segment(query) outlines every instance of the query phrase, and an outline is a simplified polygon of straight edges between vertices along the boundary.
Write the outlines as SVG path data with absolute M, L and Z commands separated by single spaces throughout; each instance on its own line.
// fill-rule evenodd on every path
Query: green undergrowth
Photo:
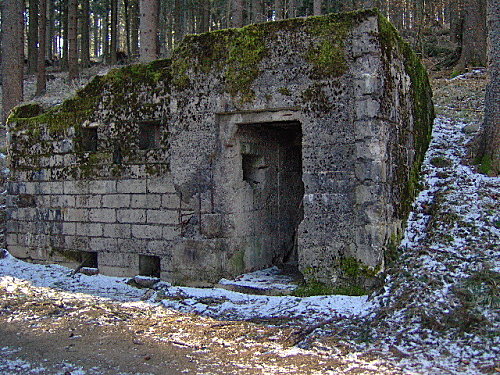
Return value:
M 492 323 L 485 315 L 485 310 L 498 310 L 500 306 L 499 288 L 500 284 L 500 273 L 488 269 L 484 269 L 476 272 L 464 280 L 453 287 L 453 292 L 459 303 L 453 309 L 446 313 L 440 321 L 435 318 L 429 318 L 423 321 L 424 327 L 433 329 L 439 331 L 448 331 L 451 329 L 456 329 L 460 332 L 465 332 L 469 333 L 482 331 L 485 332 L 491 331 L 492 335 L 498 335 Z
M 462 288 L 468 291 L 468 297 L 465 302 L 475 306 L 491 308 L 496 309 L 500 309 L 500 273 L 486 269 L 485 270 L 481 270 L 473 274 L 462 283 Z
M 474 160 L 474 164 L 478 166 L 478 171 L 483 174 L 488 175 L 493 174 L 493 169 L 492 160 L 490 155 L 483 155 L 485 156 L 476 157 Z
M 440 168 L 444 168 L 449 167 L 453 164 L 452 163 L 449 159 L 439 156 L 435 157 L 433 157 L 430 161 L 431 164 L 435 167 Z
M 315 296 L 328 295 L 338 295 L 361 296 L 369 293 L 363 288 L 357 285 L 349 286 L 331 287 L 321 282 L 317 281 L 312 281 L 299 286 L 299 287 L 292 292 L 292 296 L 303 297 Z

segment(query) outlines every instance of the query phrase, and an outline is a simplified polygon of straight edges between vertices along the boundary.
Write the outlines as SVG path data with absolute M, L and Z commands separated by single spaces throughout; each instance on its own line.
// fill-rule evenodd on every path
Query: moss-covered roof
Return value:
M 338 77 L 347 72 L 348 65 L 345 47 L 347 39 L 353 26 L 370 17 L 378 16 L 380 31 L 379 37 L 383 50 L 388 54 L 397 51 L 405 56 L 408 71 L 412 79 L 414 94 L 417 105 L 416 109 L 417 121 L 424 123 L 422 111 L 426 110 L 428 90 L 426 73 L 418 59 L 392 26 L 377 10 L 364 10 L 352 12 L 339 13 L 313 17 L 290 19 L 251 25 L 237 29 L 229 29 L 187 36 L 174 52 L 172 59 L 158 60 L 148 64 L 136 64 L 113 70 L 104 76 L 97 76 L 84 88 L 60 105 L 44 111 L 35 104 L 22 105 L 14 109 L 7 122 L 16 124 L 17 129 L 29 127 L 33 124 L 45 124 L 54 131 L 65 129 L 91 119 L 106 92 L 110 92 L 119 99 L 107 104 L 129 105 L 130 100 L 129 93 L 145 87 L 155 90 L 160 80 L 167 89 L 184 90 L 191 86 L 193 76 L 216 71 L 223 77 L 225 90 L 241 102 L 248 102 L 255 98 L 251 86 L 260 73 L 259 64 L 269 53 L 269 43 L 280 31 L 300 31 L 309 34 L 314 41 L 304 52 L 303 59 L 311 64 L 311 79 Z

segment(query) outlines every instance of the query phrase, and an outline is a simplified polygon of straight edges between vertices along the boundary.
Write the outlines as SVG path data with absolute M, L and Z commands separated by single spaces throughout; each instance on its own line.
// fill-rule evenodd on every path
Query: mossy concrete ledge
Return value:
M 8 147 L 12 177 L 8 187 L 8 213 L 7 246 L 14 256 L 35 261 L 97 267 L 101 273 L 120 276 L 151 275 L 179 284 L 210 285 L 222 278 L 275 265 L 296 266 L 309 284 L 362 293 L 374 287 L 394 252 L 417 188 L 419 168 L 430 138 L 433 113 L 429 81 L 419 60 L 386 19 L 373 10 L 273 22 L 186 37 L 170 59 L 120 68 L 94 80 L 61 105 L 46 109 L 35 103 L 18 106 L 9 117 Z

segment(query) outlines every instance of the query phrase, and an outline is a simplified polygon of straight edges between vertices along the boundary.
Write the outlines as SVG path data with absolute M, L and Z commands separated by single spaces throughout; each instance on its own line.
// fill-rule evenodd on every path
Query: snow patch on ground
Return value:
M 27 263 L 13 257 L 9 254 L 6 258 L 0 261 L 0 285 L 12 291 L 27 281 L 31 285 L 56 289 L 74 293 L 78 293 L 98 296 L 119 301 L 139 301 L 144 295 L 145 291 L 142 289 L 135 288 L 126 284 L 129 279 L 104 276 L 88 276 L 78 273 L 73 275 L 73 270 L 57 265 L 42 265 Z
M 73 275 L 72 270 L 58 265 L 39 265 L 27 263 L 8 255 L 0 263 L 0 285 L 11 292 L 28 284 L 40 287 L 52 288 L 73 293 L 93 295 L 124 302 L 146 300 L 150 303 L 160 303 L 166 307 L 183 312 L 194 313 L 217 318 L 244 320 L 251 319 L 296 319 L 302 322 L 313 322 L 330 317 L 335 314 L 348 315 L 359 315 L 367 312 L 370 306 L 366 296 L 318 296 L 302 298 L 290 296 L 270 296 L 245 294 L 218 288 L 197 288 L 172 286 L 164 282 L 157 283 L 153 289 L 138 289 L 127 284 L 128 279 L 98 275 L 88 276 L 78 273 Z M 278 283 L 274 286 L 268 278 L 265 285 L 272 288 L 284 287 L 283 279 L 278 278 Z M 243 278 L 254 285 L 255 274 Z M 276 270 L 265 270 L 256 275 L 273 274 Z M 294 284 L 289 284 L 287 288 L 294 288 Z
M 374 298 L 373 305 L 367 324 L 375 326 L 369 337 L 379 343 L 366 345 L 365 350 L 375 347 L 389 353 L 397 350 L 401 366 L 407 371 L 428 374 L 474 374 L 499 368 L 500 348 L 500 338 L 498 331 L 500 320 L 498 294 L 489 301 L 481 293 L 487 294 L 484 284 L 474 286 L 473 281 L 481 277 L 498 278 L 500 263 L 500 215 L 498 203 L 500 196 L 500 178 L 481 175 L 462 162 L 468 157 L 466 145 L 473 137 L 460 131 L 466 124 L 446 118 L 437 118 L 434 125 L 431 145 L 426 155 L 422 169 L 424 188 L 415 201 L 400 248 L 400 258 L 395 269 L 387 277 L 383 292 Z M 495 286 L 489 293 L 495 293 Z
M 219 280 L 219 284 L 231 286 L 252 288 L 253 289 L 262 291 L 271 290 L 280 290 L 284 292 L 292 292 L 297 286 L 295 285 L 292 277 L 287 275 L 282 274 L 279 268 L 274 266 L 270 268 L 242 275 L 233 280 L 223 279 Z
M 217 288 L 209 289 L 178 287 L 168 287 L 160 294 L 164 306 L 185 312 L 192 312 L 217 318 L 244 320 L 259 319 L 288 319 L 311 323 L 327 319 L 337 314 L 346 315 L 362 315 L 368 311 L 370 304 L 367 300 L 367 296 L 344 296 L 338 295 L 306 297 L 253 295 L 235 292 Z

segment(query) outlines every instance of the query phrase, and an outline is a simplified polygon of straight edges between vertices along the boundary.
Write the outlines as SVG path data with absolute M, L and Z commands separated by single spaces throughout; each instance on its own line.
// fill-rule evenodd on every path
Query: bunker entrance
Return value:
M 240 192 L 242 212 L 240 224 L 243 231 L 250 230 L 245 257 L 247 266 L 256 269 L 271 265 L 297 265 L 297 228 L 303 217 L 302 201 L 304 190 L 302 179 L 302 132 L 300 123 L 296 121 L 281 121 L 264 123 L 239 125 L 238 133 L 241 161 L 241 171 Z

